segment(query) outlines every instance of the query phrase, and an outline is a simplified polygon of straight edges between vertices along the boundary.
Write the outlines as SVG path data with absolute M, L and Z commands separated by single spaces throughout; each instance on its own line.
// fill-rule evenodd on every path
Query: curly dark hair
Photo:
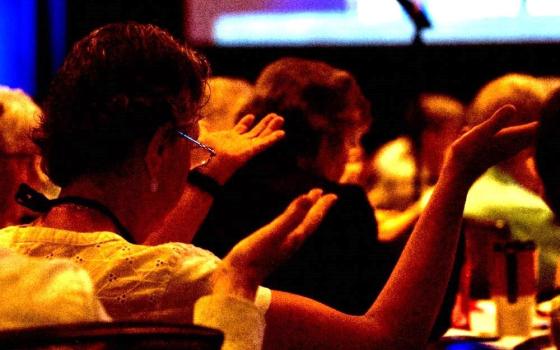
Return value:
M 253 113 L 259 119 L 270 113 L 274 112 L 284 117 L 285 123 L 286 138 L 278 144 L 282 146 L 282 152 L 287 159 L 298 155 L 308 158 L 314 158 L 317 154 L 321 137 L 325 135 L 332 135 L 334 139 L 340 132 L 342 127 L 349 127 L 351 123 L 360 123 L 371 118 L 369 101 L 364 97 L 354 77 L 349 73 L 321 61 L 292 57 L 286 57 L 277 60 L 266 66 L 260 74 L 256 81 L 254 98 L 243 108 L 240 114 Z M 349 119 L 341 114 L 351 103 L 355 103 L 360 112 L 360 117 L 364 119 L 356 122 Z M 356 98 L 356 102 L 350 102 L 350 98 Z
M 170 34 L 153 25 L 133 23 L 120 23 L 106 25 L 94 31 L 75 44 L 52 83 L 44 105 L 44 113 L 41 125 L 34 137 L 36 144 L 40 147 L 48 175 L 58 186 L 65 186 L 86 174 L 116 171 L 129 158 L 136 147 L 145 147 L 157 129 L 167 122 L 175 124 L 181 121 L 190 125 L 196 122 L 206 80 L 209 74 L 209 68 L 204 58 L 176 41 Z

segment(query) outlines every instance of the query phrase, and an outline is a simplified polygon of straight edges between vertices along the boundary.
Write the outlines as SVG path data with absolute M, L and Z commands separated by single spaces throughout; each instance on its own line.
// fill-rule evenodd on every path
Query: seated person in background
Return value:
M 240 109 L 252 98 L 254 88 L 251 83 L 243 79 L 228 77 L 210 77 L 207 82 L 208 90 L 208 99 L 201 109 L 202 118 L 199 122 L 200 127 L 210 131 L 214 131 L 227 130 L 233 128 L 237 122 Z
M 552 76 L 544 76 L 538 77 L 547 92 L 547 96 L 549 96 L 553 94 L 560 86 L 560 76 L 550 75 Z
M 32 258 L 17 254 L 5 248 L 0 248 L 0 293 L 1 297 L 0 308 L 0 330 L 15 328 L 21 328 L 91 321 L 111 321 L 95 296 L 93 284 L 86 271 L 80 268 L 67 259 L 50 259 Z
M 545 201 L 551 209 L 555 216 L 554 220 L 558 223 L 558 217 L 560 214 L 560 184 L 558 180 L 560 177 L 560 110 L 560 89 L 553 91 L 547 100 L 542 110 L 536 141 L 535 159 L 538 172 L 543 184 Z M 555 281 L 556 293 L 560 284 L 560 274 L 557 269 Z M 560 264 L 559 260 L 556 264 Z
M 445 291 L 458 239 L 463 207 L 468 188 L 481 173 L 496 162 L 512 155 L 532 141 L 535 125 L 531 124 L 503 129 L 514 112 L 512 107 L 501 108 L 492 118 L 459 139 L 452 146 L 431 199 L 418 222 L 388 283 L 367 312 L 360 316 L 344 314 L 310 299 L 288 293 L 257 288 L 269 271 L 282 261 L 318 226 L 336 197 L 314 190 L 297 198 L 282 215 L 242 241 L 221 261 L 209 252 L 187 244 L 171 243 L 153 247 L 133 244 L 124 239 L 143 241 L 178 201 L 185 186 L 185 179 L 192 168 L 209 160 L 196 150 L 206 149 L 189 137 L 197 134 L 196 124 L 207 68 L 201 58 L 157 27 L 129 23 L 108 25 L 93 32 L 74 46 L 54 81 L 47 99 L 41 129 L 37 136 L 48 175 L 63 188 L 57 201 L 47 201 L 27 192 L 25 200 L 51 209 L 31 225 L 9 227 L 0 231 L 0 245 L 32 256 L 62 256 L 71 258 L 91 274 L 100 301 L 114 319 L 133 318 L 191 322 L 194 301 L 203 295 L 223 293 L 246 302 L 256 301 L 266 313 L 265 348 L 330 349 L 405 349 L 425 347 Z M 282 136 L 272 125 L 277 117 L 273 116 L 249 130 L 243 126 L 235 130 L 240 144 L 248 138 L 259 145 L 272 143 Z M 245 210 L 256 212 L 258 208 L 249 207 Z M 232 163 L 225 162 L 225 171 Z
M 377 231 L 374 213 L 362 188 L 354 185 L 342 185 L 338 183 L 351 150 L 356 147 L 371 123 L 370 106 L 353 76 L 346 71 L 335 68 L 323 62 L 296 58 L 283 58 L 269 64 L 256 79 L 254 99 L 244 108 L 244 112 L 254 114 L 258 120 L 273 111 L 284 116 L 285 139 L 251 160 L 232 177 L 218 193 L 210 210 L 193 241 L 197 245 L 223 256 L 241 239 L 273 218 L 297 194 L 319 187 L 336 194 L 338 199 L 316 232 L 291 259 L 274 271 L 264 282 L 265 286 L 306 296 L 348 313 L 359 314 L 366 311 L 387 280 L 402 250 L 402 245 L 397 249 L 380 244 L 377 239 Z M 440 317 L 434 330 L 434 337 L 441 335 L 448 327 L 455 287 L 451 285 Z M 374 266 L 368 270 L 362 266 Z M 246 208 L 255 208 L 256 212 Z
M 282 265 L 265 280 L 264 286 L 304 295 L 346 312 L 357 314 L 367 310 L 387 279 L 396 259 L 390 259 L 379 249 L 375 219 L 364 192 L 357 186 L 337 184 L 345 164 L 348 152 L 371 123 L 369 105 L 352 75 L 322 62 L 295 58 L 284 58 L 267 65 L 256 80 L 254 99 L 243 109 L 244 113 L 254 114 L 258 121 L 271 112 L 279 113 L 284 119 L 285 138 L 269 149 L 251 160 L 234 175 L 217 194 L 207 217 L 194 238 L 193 243 L 223 256 L 241 239 L 276 216 L 296 195 L 317 187 L 336 194 L 338 199 L 317 231 L 286 264 Z M 373 270 L 362 266 L 376 266 Z
M 37 148 L 33 143 L 30 136 L 33 128 L 37 127 L 41 113 L 40 108 L 21 90 L 0 86 L 0 167 L 2 171 L 0 185 L 0 227 L 32 221 L 33 213 L 25 208 L 17 204 L 14 199 L 16 191 L 20 183 L 28 183 L 50 197 L 55 197 L 58 193 L 59 189 L 51 183 L 40 169 L 40 159 Z
M 538 293 L 542 298 L 554 290 L 554 280 L 560 252 L 560 227 L 555 224 L 553 214 L 542 199 L 542 187 L 534 166 L 533 147 L 529 147 L 515 156 L 498 164 L 487 171 L 473 186 L 469 192 L 464 213 L 464 217 L 487 221 L 503 220 L 508 224 L 513 239 L 534 240 L 538 248 L 538 268 L 539 272 L 538 285 Z M 467 123 L 471 127 L 480 123 L 498 106 L 508 103 L 515 105 L 524 122 L 539 120 L 546 92 L 538 79 L 531 76 L 519 74 L 507 74 L 488 83 L 477 94 L 467 112 Z
M 424 93 L 418 97 L 406 116 L 407 128 L 406 134 L 384 145 L 373 155 L 369 165 L 366 169 L 367 175 L 365 180 L 368 191 L 368 198 L 376 210 L 376 216 L 378 223 L 380 240 L 387 241 L 402 240 L 411 230 L 425 204 L 431 190 L 436 182 L 442 167 L 446 150 L 459 135 L 464 123 L 464 108 L 461 102 L 448 95 L 429 93 Z M 427 196 L 422 200 L 423 195 Z

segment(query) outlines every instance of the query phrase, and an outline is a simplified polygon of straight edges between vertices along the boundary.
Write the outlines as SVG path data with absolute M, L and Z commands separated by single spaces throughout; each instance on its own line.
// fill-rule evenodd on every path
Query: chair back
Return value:
M 223 333 L 217 330 L 198 326 L 183 324 L 172 324 L 155 322 L 118 321 L 116 322 L 100 322 L 59 325 L 0 331 L 0 348 L 5 349 L 89 349 L 94 350 L 117 349 L 138 349 L 147 350 L 164 349 L 169 350 L 180 349 L 203 350 L 220 350 L 223 340 Z

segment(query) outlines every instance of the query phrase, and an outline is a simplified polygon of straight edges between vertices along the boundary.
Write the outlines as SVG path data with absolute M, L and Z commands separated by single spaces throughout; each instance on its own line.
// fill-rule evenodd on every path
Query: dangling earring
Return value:
M 156 179 L 152 179 L 150 183 L 150 190 L 152 193 L 156 193 L 158 191 L 159 187 L 159 183 Z

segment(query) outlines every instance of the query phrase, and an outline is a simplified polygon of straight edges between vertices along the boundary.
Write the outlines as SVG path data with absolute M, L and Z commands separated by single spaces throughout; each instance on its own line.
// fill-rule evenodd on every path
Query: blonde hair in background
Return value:
M 31 137 L 32 131 L 39 125 L 41 114 L 41 110 L 29 96 L 19 89 L 14 89 L 4 86 L 0 86 L 0 151 L 5 154 L 37 154 L 37 148 L 33 143 Z
M 224 130 L 232 128 L 240 117 L 239 113 L 241 109 L 252 97 L 254 93 L 254 88 L 252 84 L 245 80 L 237 78 L 225 77 L 212 77 L 208 80 L 207 87 L 207 102 L 201 109 L 202 118 L 200 122 L 207 130 L 212 131 Z
M 39 106 L 22 90 L 0 85 L 0 157 L 14 157 L 29 156 L 29 160 L 26 166 L 28 167 L 30 185 L 51 198 L 58 196 L 60 189 L 51 182 L 47 176 L 41 169 L 40 158 L 38 149 L 32 139 L 32 132 L 39 126 L 41 118 L 42 112 Z
M 517 109 L 517 115 L 523 119 L 518 122 L 527 122 L 537 120 L 544 102 L 547 96 L 547 89 L 541 80 L 535 77 L 529 75 L 516 73 L 510 73 L 491 81 L 480 89 L 467 111 L 466 117 L 467 125 L 472 126 L 477 125 L 489 118 L 497 109 L 506 104 L 513 104 Z

